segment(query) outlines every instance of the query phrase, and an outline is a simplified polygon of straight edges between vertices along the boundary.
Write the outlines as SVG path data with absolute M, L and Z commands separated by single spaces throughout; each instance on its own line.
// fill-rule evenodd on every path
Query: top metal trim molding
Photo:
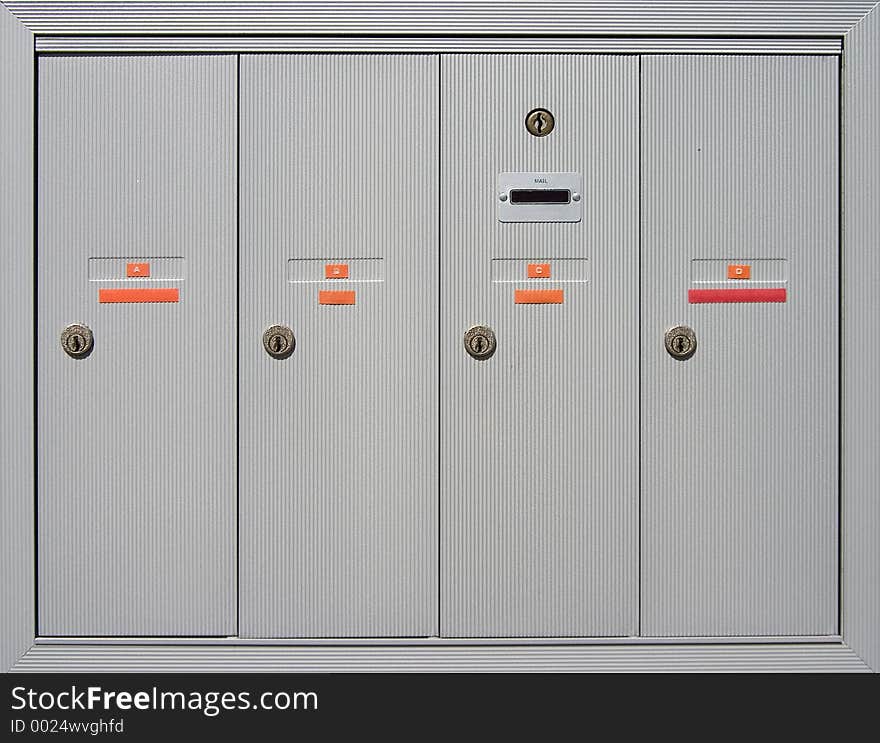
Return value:
M 716 54 L 785 54 L 840 55 L 842 51 L 842 40 L 833 38 L 813 39 L 749 39 L 620 37 L 550 38 L 500 37 L 445 37 L 441 39 L 428 37 L 332 36 L 248 36 L 244 37 L 200 36 L 82 36 L 44 36 L 35 38 L 35 50 L 39 53 L 193 53 L 445 53 L 539 53 L 670 54 L 705 53 Z
M 428 3 L 422 0 L 351 1 L 306 0 L 182 2 L 174 0 L 68 0 L 63 2 L 36 0 L 3 0 L 2 4 L 35 35 L 211 35 L 248 35 L 395 34 L 439 37 L 447 35 L 557 36 L 568 37 L 630 35 L 818 37 L 842 37 L 876 6 L 877 2 L 736 2 L 585 2 L 581 0 L 527 0 L 520 2 L 449 0 Z

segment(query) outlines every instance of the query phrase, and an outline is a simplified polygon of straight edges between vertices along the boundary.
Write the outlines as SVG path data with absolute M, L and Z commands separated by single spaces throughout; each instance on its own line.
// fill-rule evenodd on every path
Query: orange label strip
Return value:
M 727 279 L 743 279 L 747 280 L 750 279 L 750 272 L 751 266 L 746 264 L 729 264 L 727 268 Z
M 149 289 L 99 289 L 99 303 L 179 303 L 179 288 L 151 288 Z
M 349 279 L 349 268 L 348 264 L 325 264 L 325 278 L 330 279 Z
M 550 265 L 549 263 L 545 263 L 541 264 L 527 264 L 527 278 L 550 278 L 551 274 Z
M 564 301 L 564 291 L 560 289 L 544 290 L 531 290 L 517 289 L 515 292 L 515 304 L 562 304 Z
M 356 292 L 352 291 L 319 291 L 319 304 L 324 305 L 355 305 Z
M 130 278 L 150 278 L 150 263 L 128 263 L 126 269 L 126 275 Z

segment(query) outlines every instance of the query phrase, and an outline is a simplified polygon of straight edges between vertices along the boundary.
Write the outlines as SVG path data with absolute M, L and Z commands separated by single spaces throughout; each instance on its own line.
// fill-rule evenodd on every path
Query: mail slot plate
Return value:
M 583 179 L 582 174 L 573 172 L 555 173 L 522 172 L 518 173 L 502 173 L 498 175 L 497 215 L 499 222 L 580 222 L 582 218 L 582 209 Z

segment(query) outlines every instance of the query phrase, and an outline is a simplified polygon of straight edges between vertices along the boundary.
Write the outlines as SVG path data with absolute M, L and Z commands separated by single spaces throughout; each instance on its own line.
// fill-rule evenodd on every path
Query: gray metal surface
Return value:
M 245 637 L 374 636 L 423 636 L 437 633 L 437 216 L 438 59 L 424 56 L 243 56 L 241 62 L 241 297 L 241 440 L 241 635 Z M 383 258 L 382 281 L 328 280 L 322 284 L 288 282 L 288 261 L 299 257 L 340 264 L 347 258 Z M 277 322 L 291 325 L 298 349 L 283 363 L 266 356 L 260 338 L 265 326 Z M 355 306 L 319 306 L 320 290 L 356 291 Z
M 777 645 L 706 645 L 575 647 L 362 647 L 234 647 L 228 648 L 181 646 L 166 647 L 146 646 L 35 646 L 13 667 L 15 672 L 61 672 L 76 673 L 99 672 L 359 672 L 662 672 L 868 672 L 868 668 L 847 646 L 836 643 L 824 645 L 809 644 Z
M 458 52 L 677 53 L 706 53 L 752 54 L 759 53 L 809 54 L 840 54 L 843 46 L 839 38 L 753 38 L 749 39 L 680 37 L 672 38 L 630 37 L 523 37 L 517 36 L 495 37 L 367 36 L 363 37 L 349 36 L 215 36 L 211 37 L 183 36 L 139 37 L 135 36 L 42 36 L 35 39 L 36 52 L 104 52 L 113 51 L 166 52 L 170 51 L 209 52 L 227 51 L 250 52 L 392 52 L 454 53 Z
M 442 57 L 441 318 L 441 634 L 445 636 L 589 636 L 634 634 L 637 629 L 637 427 L 638 157 L 638 59 L 633 57 L 467 55 Z M 581 172 L 584 180 L 584 221 L 564 224 L 501 224 L 496 219 L 494 199 L 498 173 L 520 171 Z M 552 265 L 556 258 L 590 259 L 590 282 L 564 285 L 563 305 L 514 305 L 514 289 L 554 289 L 552 278 L 514 284 L 492 282 L 492 259 L 527 259 L 537 254 Z M 498 336 L 498 350 L 489 361 L 476 362 L 462 348 L 462 334 L 474 324 L 489 324 Z M 531 137 L 522 125 L 526 112 L 538 106 L 550 108 L 556 116 L 556 131 L 544 138 Z
M 0 254 L 2 258 L 0 312 L 4 325 L 4 349 L 0 356 L 0 537 L 0 672 L 5 671 L 31 644 L 35 627 L 33 502 L 34 492 L 34 396 L 33 171 L 33 67 L 31 34 L 0 6 L 0 176 Z
M 511 259 L 501 258 L 492 260 L 491 277 L 493 282 L 504 283 L 516 283 L 523 287 L 523 278 L 527 273 L 529 264 L 544 264 L 550 262 L 548 258 L 532 257 L 524 259 Z M 590 279 L 590 263 L 588 259 L 581 258 L 568 259 L 557 259 L 552 262 L 551 274 L 548 285 L 560 285 L 564 286 L 570 283 L 587 283 Z
M 880 327 L 880 295 L 876 281 L 880 273 L 880 254 L 877 237 L 880 232 L 880 147 L 878 141 L 880 130 L 880 10 L 875 10 L 846 38 L 846 64 L 844 68 L 844 149 L 843 316 L 842 579 L 842 629 L 855 651 L 876 671 L 880 671 L 880 455 Z
M 111 287 L 121 283 L 144 287 L 159 286 L 155 282 L 178 282 L 186 279 L 186 258 L 179 256 L 175 257 L 165 256 L 131 256 L 127 257 L 111 257 L 89 258 L 88 275 L 89 281 L 102 282 L 102 286 Z M 150 265 L 150 273 L 149 277 L 127 275 L 127 264 L 145 262 Z
M 696 288 L 705 288 L 699 285 L 704 285 L 708 288 L 752 287 L 763 284 L 776 287 L 785 286 L 788 281 L 789 266 L 787 260 L 781 259 L 745 257 L 735 256 L 728 256 L 723 259 L 695 259 L 691 261 L 690 274 L 692 284 Z M 731 284 L 728 274 L 728 268 L 731 264 L 740 265 L 748 265 L 750 269 L 750 275 L 749 279 L 738 284 Z
M 642 377 L 641 632 L 646 635 L 691 635 L 830 634 L 837 631 L 838 551 L 838 63 L 828 58 L 744 57 L 646 57 L 642 59 Z M 789 261 L 788 300 L 785 304 L 688 304 L 691 259 L 726 259 L 741 255 Z M 663 331 L 679 322 L 693 326 L 701 346 L 691 361 L 677 362 L 665 354 Z M 733 281 L 738 290 L 749 282 Z
M 38 254 L 38 549 L 39 633 L 62 635 L 226 635 L 235 633 L 235 484 L 236 80 L 235 57 L 55 57 L 39 63 Z M 181 303 L 98 305 L 98 286 L 88 279 L 89 258 L 123 256 L 185 256 L 189 267 L 185 281 L 149 283 L 180 288 Z M 94 331 L 95 349 L 86 360 L 70 360 L 58 345 L 59 332 L 70 322 L 84 322 Z
M 6 6 L 37 34 L 115 33 L 144 34 L 223 34 L 341 34 L 408 34 L 546 34 L 575 35 L 604 34 L 759 35 L 842 35 L 875 5 L 871 2 L 791 2 L 786 0 L 737 2 L 696 2 L 685 0 L 658 2 L 590 2 L 563 0 L 503 3 L 456 0 L 426 3 L 398 0 L 379 2 L 308 0 L 284 0 L 273 2 L 171 2 L 106 0 L 86 3 L 37 0 L 5 0 Z

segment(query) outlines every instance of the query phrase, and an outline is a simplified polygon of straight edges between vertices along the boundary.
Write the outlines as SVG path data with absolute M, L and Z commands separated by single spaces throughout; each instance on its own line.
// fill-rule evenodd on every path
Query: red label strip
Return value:
M 179 303 L 179 288 L 156 288 L 146 289 L 99 289 L 99 303 Z
M 785 303 L 787 299 L 787 290 L 783 288 L 768 288 L 764 289 L 690 289 L 688 293 L 688 300 L 690 304 L 713 303 Z

